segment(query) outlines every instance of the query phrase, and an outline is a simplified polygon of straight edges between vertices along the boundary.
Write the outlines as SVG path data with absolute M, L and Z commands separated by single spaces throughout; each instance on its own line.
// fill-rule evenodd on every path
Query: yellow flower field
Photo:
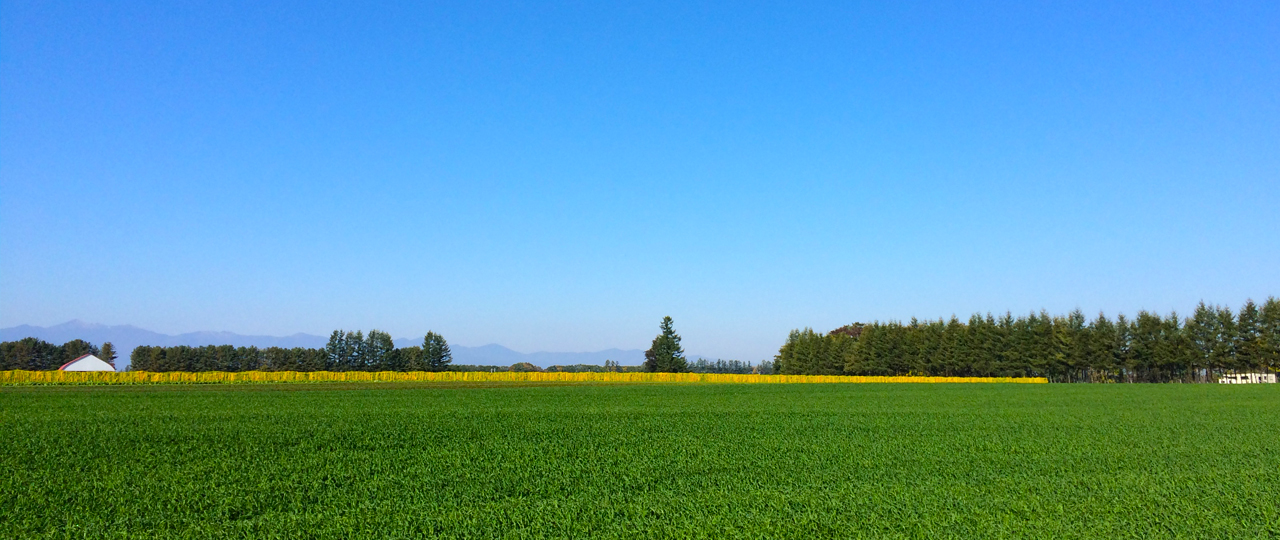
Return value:
M 307 372 L 278 371 L 212 372 L 88 372 L 0 370 L 0 385 L 68 385 L 168 384 L 269 383 L 346 382 L 534 382 L 673 383 L 1048 383 L 1046 378 L 893 376 L 884 377 L 670 373 L 616 372 L 404 372 L 323 371 Z

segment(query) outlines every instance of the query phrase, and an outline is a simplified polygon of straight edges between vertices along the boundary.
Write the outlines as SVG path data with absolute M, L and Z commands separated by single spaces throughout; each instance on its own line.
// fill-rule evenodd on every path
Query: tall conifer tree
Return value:
M 1265 344 L 1260 323 L 1260 313 L 1255 303 L 1250 298 L 1239 312 L 1235 335 L 1236 342 L 1235 347 L 1237 362 L 1241 369 L 1254 370 L 1263 366 L 1263 349 Z
M 665 316 L 660 325 L 660 334 L 654 338 L 650 349 L 645 352 L 644 370 L 651 372 L 688 372 L 687 362 L 684 356 L 684 352 L 680 344 L 681 339 L 679 335 L 675 333 L 671 316 Z
M 393 355 L 395 348 L 393 340 L 390 334 L 374 329 L 369 332 L 365 341 L 364 352 L 366 357 L 363 364 L 364 369 L 373 371 L 394 369 L 388 366 L 393 360 Z
M 1275 371 L 1280 371 L 1280 299 L 1269 297 L 1260 310 L 1259 323 L 1259 330 L 1262 342 L 1261 353 L 1262 357 L 1259 362 L 1260 366 Z
M 446 371 L 452 360 L 451 352 L 445 339 L 440 335 L 433 332 L 429 331 L 424 338 L 422 349 L 422 362 L 428 371 Z
M 327 356 L 325 369 L 332 371 L 338 371 L 343 370 L 348 355 L 346 333 L 342 330 L 334 330 L 331 335 L 325 349 Z
M 100 358 L 114 367 L 117 356 L 114 346 L 111 342 L 104 342 L 100 349 Z

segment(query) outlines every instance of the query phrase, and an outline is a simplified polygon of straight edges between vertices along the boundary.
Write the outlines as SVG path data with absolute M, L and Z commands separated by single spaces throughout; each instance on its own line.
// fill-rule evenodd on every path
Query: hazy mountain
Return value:
M 74 339 L 82 339 L 99 346 L 106 341 L 112 342 L 118 352 L 117 366 L 122 368 L 129 363 L 129 354 L 135 347 L 144 345 L 159 346 L 190 346 L 221 345 L 271 347 L 296 347 L 319 348 L 327 343 L 329 337 L 299 333 L 283 337 L 239 334 L 228 332 L 194 332 L 175 335 L 162 334 L 130 325 L 109 326 L 74 320 L 62 324 L 46 327 L 26 325 L 0 329 L 0 341 L 13 341 L 29 337 L 35 337 L 58 345 Z M 605 360 L 613 360 L 622 365 L 638 365 L 644 362 L 643 351 L 612 349 L 595 352 L 547 352 L 521 353 L 496 344 L 473 347 L 450 344 L 454 364 L 507 366 L 524 361 L 539 366 L 583 364 L 602 365 Z M 423 338 L 402 338 L 394 340 L 397 347 L 420 345 Z

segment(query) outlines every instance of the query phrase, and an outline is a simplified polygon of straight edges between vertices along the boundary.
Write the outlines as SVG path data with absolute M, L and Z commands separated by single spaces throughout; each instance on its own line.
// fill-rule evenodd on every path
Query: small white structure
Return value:
M 1246 373 L 1242 374 L 1233 374 L 1225 375 L 1219 379 L 1219 384 L 1240 384 L 1263 383 L 1277 383 L 1277 377 L 1275 373 Z
M 115 371 L 115 368 L 110 364 L 91 354 L 86 354 L 75 359 L 61 366 L 58 370 L 69 371 Z

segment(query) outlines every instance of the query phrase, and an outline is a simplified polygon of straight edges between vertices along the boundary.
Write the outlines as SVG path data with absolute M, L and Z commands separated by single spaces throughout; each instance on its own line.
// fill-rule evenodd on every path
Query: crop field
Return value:
M 334 372 L 328 371 L 295 372 L 291 371 L 189 372 L 78 372 L 54 370 L 35 371 L 9 370 L 0 372 L 0 385 L 48 385 L 81 384 L 96 385 L 137 384 L 234 384 L 366 382 L 542 382 L 685 383 L 782 383 L 786 384 L 803 383 L 1017 383 L 1046 384 L 1048 379 L 1040 377 L 855 376 L 821 375 L 764 375 L 742 374 L 614 372 L 529 372 L 445 371 L 441 372 L 351 371 Z
M 538 537 L 673 538 L 994 538 L 1255 538 L 1280 536 L 1280 389 L 1276 385 L 704 384 L 337 383 L 333 384 L 76 387 L 6 387 L 0 395 L 0 538 L 40 537 L 271 538 L 534 538 Z

